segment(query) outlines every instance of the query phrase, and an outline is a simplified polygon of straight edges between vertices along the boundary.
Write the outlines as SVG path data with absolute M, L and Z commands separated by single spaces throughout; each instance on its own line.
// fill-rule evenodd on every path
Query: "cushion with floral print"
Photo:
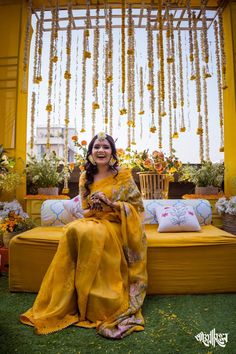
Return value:
M 184 205 L 178 205 L 176 206 L 160 206 L 156 207 L 156 215 L 158 222 L 158 232 L 173 232 L 194 231 L 200 231 L 201 229 L 199 222 L 195 214 L 194 210 L 192 206 Z
M 71 216 L 74 220 L 79 218 L 83 218 L 83 210 L 82 208 L 80 196 L 79 195 L 70 200 L 65 200 L 64 203 L 63 203 L 66 210 Z

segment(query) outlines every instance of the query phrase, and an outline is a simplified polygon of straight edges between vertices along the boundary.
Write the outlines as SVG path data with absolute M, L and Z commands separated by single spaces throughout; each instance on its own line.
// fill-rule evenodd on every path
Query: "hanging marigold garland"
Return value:
M 225 50 L 224 37 L 224 33 L 223 22 L 222 13 L 223 11 L 221 7 L 220 6 L 218 16 L 219 26 L 219 30 L 220 46 L 221 58 L 222 84 L 222 89 L 226 89 L 228 86 L 227 87 L 226 76 L 226 57 Z
M 78 120 L 77 116 L 78 108 L 78 83 L 79 63 L 79 37 L 77 37 L 76 46 L 76 62 L 75 79 L 75 113 L 76 111 L 74 118 L 74 125 L 76 133 L 77 135 L 78 129 Z M 93 135 L 94 137 L 94 134 Z
M 28 65 L 29 57 L 30 39 L 30 28 L 31 24 L 32 8 L 32 0 L 29 0 L 27 8 L 27 18 L 25 36 L 24 48 L 23 65 L 23 73 L 22 88 L 22 92 L 27 93 L 27 77 Z
M 52 11 L 52 24 L 50 40 L 49 62 L 48 81 L 48 99 L 46 107 L 47 115 L 47 130 L 46 147 L 47 153 L 49 152 L 50 148 L 50 140 L 51 120 L 51 114 L 53 110 L 52 99 L 53 76 L 53 62 L 54 64 L 53 58 L 54 52 L 55 32 L 55 13 L 53 9 Z
M 147 11 L 147 44 L 148 56 L 147 54 L 148 63 L 149 81 L 147 85 L 147 88 L 150 92 L 149 100 L 150 104 L 151 120 L 150 130 L 151 134 L 156 132 L 155 117 L 154 118 L 155 112 L 155 105 L 154 84 L 154 67 L 153 46 L 153 31 L 151 25 L 151 10 L 150 7 Z
M 107 52 L 108 58 L 108 75 L 107 79 L 109 86 L 109 134 L 113 136 L 113 42 L 112 23 L 112 8 L 109 8 L 108 25 L 108 54 Z
M 39 84 L 42 80 L 42 58 L 43 40 L 43 33 L 44 13 L 44 8 L 42 8 L 40 12 L 39 28 L 38 39 L 37 62 L 37 67 L 36 74 L 35 83 Z
M 193 26 L 194 52 L 195 62 L 196 82 L 196 101 L 198 116 L 198 120 L 197 135 L 199 135 L 199 147 L 200 161 L 204 161 L 204 156 L 203 135 L 203 129 L 201 111 L 201 74 L 200 70 L 199 53 L 198 41 L 197 28 L 197 20 L 195 12 L 193 12 Z
M 125 28 L 126 8 L 126 1 L 124 0 L 122 0 L 122 6 L 121 25 L 121 83 L 122 103 L 122 107 L 120 110 L 120 115 L 123 115 L 127 113 L 127 109 L 125 107 L 125 77 L 126 73 L 125 62 L 125 57 L 126 48 L 125 50 L 126 45 L 125 40 L 126 40 L 125 33 Z
M 159 98 L 158 100 L 158 145 L 159 149 L 162 149 L 162 124 L 161 107 L 161 102 Z M 160 72 L 159 70 L 157 74 L 158 90 L 158 96 L 159 96 L 161 88 L 160 82 L 161 84 L 160 77 Z
M 210 78 L 211 76 L 208 65 L 209 61 L 209 54 L 208 35 L 207 27 L 206 12 L 206 6 L 207 0 L 201 0 L 201 4 L 202 20 L 202 32 L 201 30 L 202 38 L 202 58 L 205 63 L 205 67 L 204 74 L 205 78 Z
M 208 109 L 207 89 L 207 85 L 205 72 L 205 68 L 203 65 L 202 69 L 202 73 L 203 89 L 203 96 L 204 114 L 205 132 L 205 152 L 206 160 L 210 160 L 209 149 L 209 134 Z
M 171 78 L 172 78 L 171 72 L 171 68 L 168 64 L 167 71 L 168 77 L 167 75 L 168 81 L 168 99 L 169 123 L 169 152 L 171 156 L 173 152 L 173 134 L 172 117 L 172 82 Z
M 183 75 L 183 66 L 182 47 L 182 39 L 181 35 L 180 28 L 178 28 L 178 45 L 179 63 L 179 77 L 180 101 L 181 114 L 180 125 L 180 132 L 184 132 L 186 131 L 184 115 L 184 94 Z
M 67 194 L 69 193 L 68 184 L 69 175 L 68 160 L 68 130 L 70 119 L 70 93 L 71 71 L 71 44 L 72 26 L 73 16 L 72 12 L 71 3 L 68 7 L 68 23 L 67 27 L 66 48 L 66 70 L 64 74 L 64 78 L 66 81 L 66 86 L 65 107 L 65 133 L 64 154 L 64 170 L 65 174 L 64 181 L 64 187 L 62 192 L 63 194 Z
M 174 37 L 173 18 L 173 14 L 171 14 L 170 17 L 170 31 L 171 47 L 171 51 L 173 59 L 172 66 L 172 101 L 174 120 L 174 127 L 173 138 L 176 139 L 179 137 L 177 125 L 177 111 L 176 113 L 177 105 L 177 98 L 176 79 L 176 63 L 175 52 Z
M 220 52 L 219 45 L 218 28 L 218 24 L 216 20 L 214 22 L 214 27 L 215 47 L 216 63 L 217 75 L 217 79 L 218 99 L 219 119 L 220 127 L 220 147 L 219 151 L 224 153 L 224 123 L 223 108 L 223 104 L 222 85 L 221 69 L 220 60 Z
M 164 65 L 164 57 L 163 38 L 163 27 L 162 8 L 162 0 L 160 0 L 158 4 L 158 13 L 159 33 L 159 45 L 160 65 L 160 73 L 161 89 L 160 93 L 161 103 L 161 116 L 165 116 L 166 115 L 165 108 L 165 84 Z
M 189 58 L 191 65 L 191 71 L 190 80 L 195 80 L 196 78 L 196 76 L 194 68 L 194 56 L 193 39 L 193 31 L 192 26 L 193 28 L 192 20 L 191 3 L 190 5 L 191 0 L 188 0 L 187 3 L 188 22 L 189 30 L 188 29 L 189 36 Z
M 99 11 L 100 11 L 99 7 L 99 3 L 97 1 L 96 12 L 96 26 L 94 32 L 93 53 L 93 93 L 92 114 L 92 136 L 96 135 L 95 134 L 96 124 L 96 110 L 100 108 L 100 106 L 98 100 L 98 94 L 99 74 L 99 44 L 100 40 L 99 19 Z
M 36 95 L 35 91 L 32 92 L 31 103 L 31 127 L 30 144 L 30 155 L 33 156 L 34 154 L 34 138 L 35 120 L 35 113 L 36 99 Z
M 37 75 L 38 61 L 38 49 L 39 37 L 39 33 L 40 21 L 38 20 L 36 24 L 35 40 L 34 49 L 34 55 L 33 72 L 33 83 L 35 84 L 39 84 L 39 83 L 36 79 Z
M 62 87 L 62 68 L 63 52 L 63 35 L 61 38 L 61 44 L 60 59 L 60 63 L 59 80 L 59 88 L 58 105 L 59 109 L 58 110 L 58 124 L 60 127 L 61 123 L 61 117 L 62 113 L 60 108 L 61 106 Z
M 104 62 L 104 76 L 103 80 L 104 84 L 103 87 L 103 112 L 105 132 L 107 133 L 108 131 L 108 91 L 108 82 L 106 78 L 108 77 L 108 42 L 106 41 L 104 41 L 104 51 L 103 49 L 105 59 Z
M 140 116 L 140 136 L 141 140 L 143 136 L 143 120 L 142 118 L 145 112 L 144 109 L 144 87 L 143 72 L 143 68 L 144 67 L 140 66 L 139 71 L 139 90 L 140 104 L 139 113 L 138 113 Z

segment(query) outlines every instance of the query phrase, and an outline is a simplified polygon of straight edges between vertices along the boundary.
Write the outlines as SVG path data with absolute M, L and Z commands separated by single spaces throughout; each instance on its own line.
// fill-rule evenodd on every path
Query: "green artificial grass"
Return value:
M 167 296 L 147 296 L 143 308 L 143 312 L 146 322 L 145 330 L 131 335 L 121 340 L 109 340 L 97 335 L 94 329 L 85 329 L 72 326 L 59 332 L 48 335 L 35 335 L 32 327 L 23 325 L 18 321 L 19 314 L 31 307 L 36 295 L 27 293 L 9 293 L 8 288 L 8 281 L 7 276 L 0 276 L 0 354 L 11 354 L 15 353 L 22 354 L 91 354 L 95 353 L 134 354 L 158 353 L 165 354 L 206 354 L 227 353 L 232 354 L 236 353 L 236 294 L 191 295 Z M 214 328 L 219 333 L 229 333 L 227 347 L 222 348 L 216 344 L 215 348 L 212 346 L 206 347 L 195 339 L 195 335 L 202 331 L 208 333 Z

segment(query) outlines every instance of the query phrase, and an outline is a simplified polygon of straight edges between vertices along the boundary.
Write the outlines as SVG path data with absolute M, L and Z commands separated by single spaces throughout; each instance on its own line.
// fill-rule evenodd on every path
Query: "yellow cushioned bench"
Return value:
M 148 243 L 148 262 L 147 266 L 148 274 L 148 294 L 184 294 L 213 293 L 236 292 L 236 237 L 211 225 L 202 226 L 201 232 L 161 233 L 157 233 L 157 224 L 146 225 L 146 231 Z M 9 283 L 11 291 L 16 291 L 37 292 L 39 288 L 44 275 L 56 251 L 59 240 L 63 233 L 63 227 L 60 226 L 56 227 L 51 226 L 49 227 L 38 227 L 23 233 L 12 239 L 10 246 L 10 255 Z

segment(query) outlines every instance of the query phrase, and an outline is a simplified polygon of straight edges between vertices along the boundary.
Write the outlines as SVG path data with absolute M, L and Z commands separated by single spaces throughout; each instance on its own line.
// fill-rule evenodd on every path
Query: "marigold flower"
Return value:
M 82 140 L 81 143 L 81 145 L 86 146 L 87 145 L 87 141 L 86 140 Z
M 72 141 L 78 141 L 78 136 L 76 135 L 74 135 L 71 137 Z

